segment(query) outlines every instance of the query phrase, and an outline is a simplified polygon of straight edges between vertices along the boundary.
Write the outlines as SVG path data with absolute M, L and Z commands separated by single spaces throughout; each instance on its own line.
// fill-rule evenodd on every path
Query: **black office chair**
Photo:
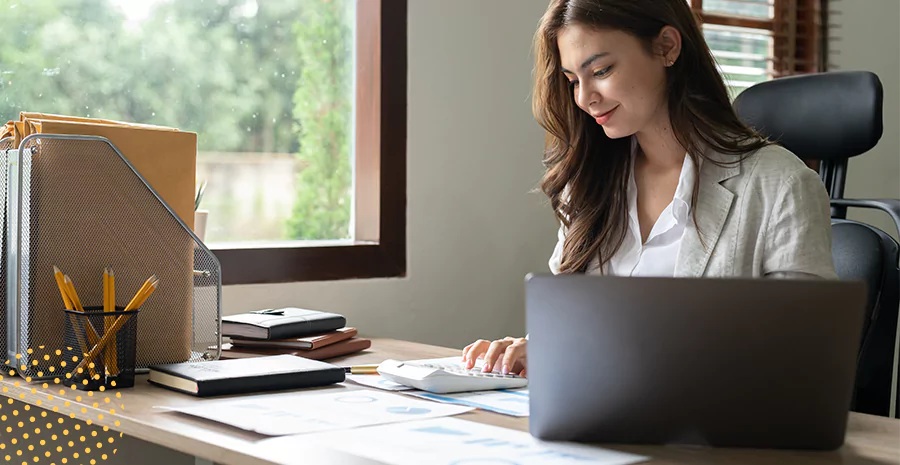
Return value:
M 900 232 L 900 199 L 843 199 L 849 158 L 865 153 L 877 144 L 883 132 L 882 113 L 883 89 L 879 78 L 871 72 L 834 72 L 782 78 L 758 84 L 744 91 L 734 102 L 735 109 L 743 121 L 772 140 L 777 141 L 802 159 L 820 161 L 820 174 L 830 196 L 832 209 L 833 256 L 837 272 L 841 279 L 858 279 L 868 283 L 869 292 L 852 406 L 854 411 L 879 415 L 900 417 L 900 396 L 895 371 L 900 364 L 895 355 L 900 299 L 900 246 L 892 237 L 874 226 L 846 219 L 847 207 L 875 209 L 889 213 Z

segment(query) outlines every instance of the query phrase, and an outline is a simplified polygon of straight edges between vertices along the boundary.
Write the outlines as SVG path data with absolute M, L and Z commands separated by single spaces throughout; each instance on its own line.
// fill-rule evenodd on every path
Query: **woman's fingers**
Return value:
M 477 359 L 487 351 L 491 343 L 490 341 L 481 339 L 467 346 L 463 351 L 463 360 L 466 365 L 466 369 L 470 369 L 474 367 Z
M 527 340 L 520 338 L 514 340 L 506 349 L 502 360 L 501 373 L 505 375 L 516 369 L 520 366 L 525 367 L 526 365 L 527 347 Z
M 462 351 L 462 360 L 465 364 L 467 369 L 472 369 L 475 365 L 478 358 L 484 358 L 483 372 L 493 371 L 495 367 L 501 367 L 500 371 L 504 374 L 524 370 L 526 363 L 527 349 L 526 351 L 527 342 L 526 338 L 516 338 L 508 337 L 494 341 L 480 340 L 466 346 Z
M 461 352 L 462 356 L 461 360 L 466 362 L 467 358 L 467 354 L 471 349 L 477 342 L 476 340 L 476 343 L 474 343 L 470 344 L 463 348 Z
M 488 372 L 492 371 L 497 361 L 503 354 L 506 348 L 512 344 L 513 340 L 512 338 L 504 338 L 504 339 L 493 341 L 489 346 L 487 351 L 484 356 L 484 363 L 483 372 Z

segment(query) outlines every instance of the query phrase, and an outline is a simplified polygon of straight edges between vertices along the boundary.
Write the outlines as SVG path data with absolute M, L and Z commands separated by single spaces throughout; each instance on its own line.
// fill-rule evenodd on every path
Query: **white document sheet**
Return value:
M 323 446 L 393 465 L 452 465 L 456 464 L 479 465 L 560 465 L 581 464 L 604 465 L 626 465 L 645 461 L 649 458 L 590 446 L 576 444 L 538 441 L 527 433 L 451 418 L 436 419 L 300 436 L 283 437 L 261 441 L 270 450 L 301 450 L 305 444 Z M 296 463 L 303 462 L 302 454 L 297 454 Z
M 419 391 L 407 392 L 408 395 L 439 402 L 464 405 L 515 417 L 529 417 L 529 392 L 527 388 L 521 389 L 487 391 L 441 394 Z
M 463 406 L 438 404 L 395 394 L 365 390 L 344 390 L 336 393 L 314 394 L 293 393 L 289 394 L 246 397 L 206 403 L 193 407 L 164 407 L 168 409 L 211 420 L 265 435 L 273 436 L 299 434 L 424 419 L 461 414 L 473 409 Z
M 401 391 L 412 390 L 414 388 L 397 383 L 384 378 L 380 375 L 356 374 L 346 374 L 345 377 L 348 381 L 358 384 L 383 390 L 392 391 Z

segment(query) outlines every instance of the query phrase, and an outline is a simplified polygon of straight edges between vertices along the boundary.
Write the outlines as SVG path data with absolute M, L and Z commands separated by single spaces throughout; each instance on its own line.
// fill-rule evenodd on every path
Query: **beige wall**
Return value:
M 884 89 L 884 134 L 879 144 L 873 150 L 850 160 L 845 196 L 849 198 L 900 198 L 900 113 L 900 30 L 898 20 L 900 16 L 900 0 L 830 0 L 830 48 L 829 63 L 832 70 L 867 70 L 876 73 L 881 79 Z M 851 218 L 871 223 L 896 236 L 897 232 L 893 222 L 883 213 L 851 210 Z
M 547 261 L 555 243 L 555 223 L 542 195 L 529 193 L 540 181 L 543 134 L 530 112 L 531 39 L 548 0 L 413 0 L 409 2 L 408 179 L 408 278 L 398 279 L 225 287 L 223 292 L 224 314 L 277 306 L 302 306 L 343 313 L 363 334 L 412 340 L 459 347 L 478 337 L 495 338 L 524 332 L 523 279 L 528 271 L 547 270 Z

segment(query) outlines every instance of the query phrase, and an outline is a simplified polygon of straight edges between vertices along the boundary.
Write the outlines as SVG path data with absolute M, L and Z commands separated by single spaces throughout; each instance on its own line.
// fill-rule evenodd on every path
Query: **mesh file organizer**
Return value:
M 7 333 L 7 312 L 6 283 L 7 261 L 6 253 L 7 249 L 7 240 L 5 232 L 7 228 L 7 208 L 8 180 L 7 176 L 0 175 L 0 223 L 3 229 L 0 232 L 0 348 L 6 348 L 8 336 Z M 8 137 L 0 140 L 0 166 L 8 166 L 8 151 L 14 148 L 14 137 Z
M 116 305 L 124 307 L 148 277 L 155 274 L 160 280 L 159 287 L 142 306 L 137 332 L 136 369 L 142 370 L 153 364 L 219 359 L 220 349 L 211 352 L 208 347 L 221 347 L 221 268 L 215 256 L 153 190 L 128 161 L 109 141 L 101 137 L 35 134 L 24 139 L 17 150 L 9 150 L 9 176 L 7 274 L 7 351 L 11 361 L 18 353 L 23 358 L 15 362 L 24 375 L 37 379 L 51 377 L 48 368 L 64 361 L 54 352 L 59 349 L 63 354 L 64 308 L 51 268 L 56 265 L 71 277 L 84 306 L 102 304 L 101 270 L 108 265 L 116 271 Z

